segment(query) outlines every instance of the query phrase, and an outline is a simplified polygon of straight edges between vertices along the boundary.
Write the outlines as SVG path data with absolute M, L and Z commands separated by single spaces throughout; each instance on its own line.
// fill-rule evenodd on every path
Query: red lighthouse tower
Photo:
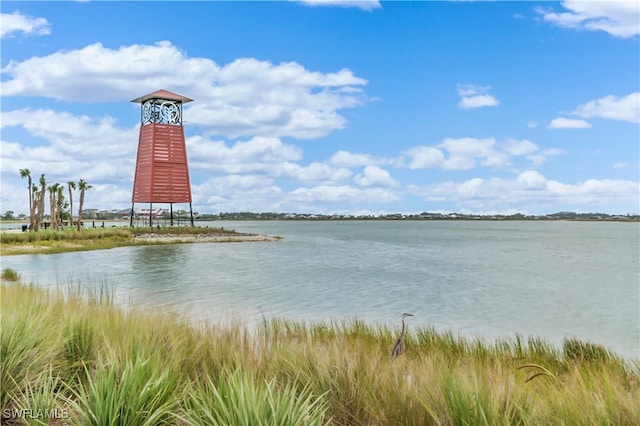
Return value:
M 173 203 L 189 203 L 191 226 L 193 226 L 192 200 L 189 175 L 184 130 L 182 123 L 182 105 L 194 100 L 165 90 L 159 90 L 135 99 L 130 102 L 141 103 L 141 122 L 132 198 L 132 207 L 130 225 L 133 226 L 134 203 L 149 203 L 149 226 L 152 226 L 153 215 L 152 210 L 153 203 L 169 203 L 171 211 L 171 223 L 173 227 Z

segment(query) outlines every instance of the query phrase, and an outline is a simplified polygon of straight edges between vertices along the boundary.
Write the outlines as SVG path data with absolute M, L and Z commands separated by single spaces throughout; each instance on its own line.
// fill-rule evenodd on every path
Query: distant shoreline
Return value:
M 524 215 L 520 214 L 508 215 L 478 215 L 451 213 L 447 214 L 433 213 L 427 213 L 407 215 L 403 214 L 371 215 L 337 215 L 280 213 L 222 213 L 218 215 L 201 215 L 198 219 L 194 219 L 194 223 L 225 221 L 544 221 L 608 222 L 640 222 L 640 215 L 633 214 L 625 215 L 613 215 L 597 213 L 560 213 L 544 215 Z M 106 218 L 85 219 L 85 228 L 99 228 L 101 223 L 108 222 L 122 223 L 122 226 L 128 226 L 130 219 Z M 28 224 L 28 219 L 0 219 L 0 224 L 6 223 L 19 225 Z M 161 218 L 155 221 L 154 226 L 165 227 L 167 219 Z

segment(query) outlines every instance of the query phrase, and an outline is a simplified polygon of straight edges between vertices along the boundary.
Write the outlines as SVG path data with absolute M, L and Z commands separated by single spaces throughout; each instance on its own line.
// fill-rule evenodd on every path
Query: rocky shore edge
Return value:
M 166 234 L 146 233 L 133 237 L 138 241 L 165 243 L 175 242 L 190 243 L 219 242 L 269 242 L 278 240 L 281 238 L 257 234 L 235 233 L 211 234 Z

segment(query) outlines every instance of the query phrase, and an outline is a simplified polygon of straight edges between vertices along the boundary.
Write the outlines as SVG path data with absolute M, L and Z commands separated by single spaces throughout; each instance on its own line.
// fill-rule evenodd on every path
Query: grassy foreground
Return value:
M 7 280 L 17 278 L 5 270 L 1 293 L 1 382 L 0 405 L 4 419 L 20 419 L 26 424 L 121 425 L 480 425 L 596 424 L 627 425 L 640 424 L 640 372 L 637 364 L 626 362 L 599 346 L 569 339 L 561 350 L 555 350 L 542 340 L 519 338 L 492 343 L 460 339 L 453 334 L 424 327 L 408 335 L 403 356 L 392 359 L 389 355 L 397 330 L 355 321 L 308 324 L 278 320 L 269 320 L 252 332 L 241 325 L 194 325 L 155 312 L 124 309 L 114 305 L 109 291 L 104 288 L 92 294 L 78 287 L 53 292 Z
M 36 232 L 0 232 L 0 255 L 58 253 L 76 251 L 107 249 L 126 246 L 158 244 L 172 244 L 186 242 L 179 237 L 183 238 L 198 236 L 222 237 L 226 241 L 240 241 L 246 234 L 220 228 L 186 227 L 162 227 L 158 228 L 142 227 L 114 227 L 110 228 L 89 228 L 78 231 L 72 228 L 60 231 L 46 230 L 40 230 Z M 170 237 L 163 240 L 138 238 L 150 235 Z

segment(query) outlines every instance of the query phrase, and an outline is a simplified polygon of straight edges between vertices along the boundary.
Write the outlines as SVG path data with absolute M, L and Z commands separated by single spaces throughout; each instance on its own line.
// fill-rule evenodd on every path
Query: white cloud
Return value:
M 259 137 L 231 142 L 210 139 L 194 135 L 186 140 L 192 181 L 206 180 L 192 187 L 195 206 L 205 211 L 292 211 L 315 212 L 333 208 L 332 203 L 344 203 L 355 208 L 370 208 L 374 205 L 395 202 L 401 199 L 397 188 L 401 185 L 381 166 L 382 160 L 365 154 L 351 154 L 341 150 L 328 163 L 314 162 L 302 165 L 303 154 L 300 148 L 274 137 Z M 3 128 L 19 126 L 42 141 L 39 146 L 22 146 L 16 142 L 2 141 L 0 146 L 4 196 L 16 185 L 18 169 L 29 168 L 35 173 L 45 173 L 51 182 L 83 178 L 94 186 L 87 205 L 99 208 L 124 208 L 129 197 L 134 168 L 137 133 L 137 127 L 119 128 L 114 120 L 108 117 L 96 119 L 43 109 L 37 110 L 23 109 L 3 113 L 1 119 Z M 415 147 L 406 153 L 412 155 L 410 168 L 434 167 L 445 170 L 468 170 L 470 166 L 503 167 L 517 156 L 532 159 L 538 155 L 543 158 L 551 153 L 541 152 L 532 141 L 511 139 L 499 143 L 493 139 L 447 138 L 437 145 Z M 484 185 L 483 181 L 474 180 L 466 183 L 460 190 L 466 194 L 478 193 Z M 9 195 L 8 204 L 17 212 L 24 203 L 22 192 Z M 356 175 L 347 167 L 342 167 L 348 163 L 355 167 L 366 166 Z M 398 160 L 383 159 L 387 164 L 394 164 Z M 363 164 L 374 160 L 380 164 Z M 531 188 L 532 176 L 526 181 Z
M 374 9 L 381 8 L 380 0 L 292 0 L 311 6 L 328 6 L 351 7 L 356 7 L 368 11 L 370 11 Z
M 493 138 L 484 139 L 472 138 L 467 137 L 458 139 L 451 138 L 447 138 L 435 147 L 431 146 L 422 146 L 414 147 L 403 152 L 412 158 L 409 164 L 409 169 L 417 169 L 432 168 L 444 170 L 469 170 L 476 167 L 479 159 L 483 165 L 491 167 L 507 164 L 508 156 L 494 149 L 495 139 Z M 443 151 L 447 151 L 446 157 Z
M 462 98 L 459 103 L 459 107 L 463 109 L 471 109 L 490 106 L 495 106 L 499 104 L 496 98 L 491 95 L 485 95 L 481 95 L 467 96 Z
M 563 129 L 590 128 L 592 127 L 590 123 L 584 120 L 580 119 L 574 119 L 559 117 L 554 119 L 549 123 L 548 128 L 553 129 Z
M 189 160 L 195 169 L 212 172 L 235 173 L 243 172 L 250 173 L 270 171 L 275 165 L 293 161 L 299 161 L 302 157 L 302 151 L 294 145 L 284 144 L 279 138 L 263 137 L 255 137 L 245 141 L 237 141 L 229 147 L 225 141 L 214 141 L 198 136 L 187 139 L 187 148 L 189 155 Z
M 416 146 L 402 152 L 412 158 L 408 166 L 411 169 L 432 169 L 441 168 L 445 160 L 444 154 L 439 148 L 428 146 Z
M 573 115 L 584 118 L 600 118 L 614 120 L 625 121 L 633 123 L 640 123 L 640 92 L 634 92 L 622 97 L 617 97 L 613 95 L 609 95 L 586 103 L 578 106 L 572 113 Z M 583 119 L 575 118 L 557 117 L 552 120 L 547 127 L 550 129 L 568 129 L 591 128 L 592 124 Z
M 193 171 L 210 174 L 258 175 L 271 179 L 283 179 L 303 183 L 332 183 L 344 181 L 350 178 L 353 173 L 347 168 L 334 166 L 317 162 L 304 166 L 297 164 L 302 158 L 302 150 L 293 145 L 285 144 L 278 138 L 255 137 L 247 141 L 239 141 L 229 145 L 223 141 L 213 141 L 197 136 L 188 139 L 187 144 L 190 167 Z
M 304 183 L 335 183 L 347 180 L 354 174 L 348 168 L 336 168 L 322 163 L 314 162 L 306 166 L 302 166 L 290 163 L 283 164 L 278 172 L 274 174 L 276 177 Z
M 566 11 L 558 12 L 537 8 L 538 13 L 542 14 L 544 20 L 561 27 L 595 31 L 604 31 L 616 37 L 627 38 L 640 34 L 640 3 L 636 1 L 598 1 L 568 0 L 561 3 Z
M 508 164 L 508 158 L 505 154 L 494 149 L 495 139 L 491 138 L 484 139 L 472 138 L 467 137 L 458 139 L 447 138 L 438 146 L 447 150 L 449 154 L 442 166 L 442 170 L 468 170 L 474 168 L 478 159 L 481 160 L 482 165 L 492 167 L 504 165 Z
M 618 97 L 611 95 L 595 100 L 590 101 L 577 107 L 573 114 L 577 115 L 584 118 L 598 117 L 607 119 L 625 121 L 635 123 L 640 123 L 640 92 L 633 92 L 626 96 L 622 97 Z
M 539 150 L 538 146 L 531 141 L 527 140 L 508 139 L 504 144 L 504 149 L 509 155 L 514 156 L 529 155 L 534 153 Z
M 273 180 L 258 175 L 239 175 L 232 174 L 228 175 L 211 177 L 201 184 L 192 185 L 193 202 L 202 206 L 206 206 L 207 212 L 252 211 L 282 211 L 282 198 L 284 194 L 281 188 L 276 185 Z
M 341 109 L 355 107 L 362 102 L 361 87 L 368 83 L 345 68 L 333 73 L 313 72 L 294 62 L 276 64 L 251 58 L 241 58 L 221 67 L 208 58 L 191 58 L 169 42 L 165 41 L 150 45 L 130 45 L 114 50 L 97 43 L 76 50 L 62 51 L 43 57 L 34 57 L 21 62 L 11 62 L 2 69 L 2 74 L 10 77 L 0 83 L 3 96 L 39 96 L 75 102 L 126 102 L 138 96 L 163 88 L 198 99 L 185 106 L 185 121 L 201 127 L 207 132 L 235 137 L 246 136 L 289 136 L 299 138 L 317 138 L 344 127 L 346 120 L 337 112 Z M 136 81 L 136 93 L 131 92 L 131 81 Z
M 389 172 L 377 166 L 366 166 L 362 174 L 355 175 L 354 180 L 358 185 L 368 187 L 395 187 L 399 185 L 397 181 L 393 178 Z
M 543 190 L 547 185 L 547 180 L 539 172 L 530 170 L 531 171 L 526 171 L 518 175 L 515 182 L 516 182 L 517 186 L 524 190 Z
M 401 152 L 410 158 L 407 168 L 412 169 L 436 169 L 452 171 L 461 170 L 470 170 L 480 165 L 495 169 L 504 168 L 511 165 L 514 157 L 524 157 L 534 165 L 541 165 L 550 155 L 560 155 L 562 151 L 551 149 L 541 151 L 536 144 L 526 139 L 520 140 L 510 138 L 502 142 L 498 142 L 493 138 L 487 138 L 483 139 L 466 137 L 457 139 L 451 138 L 446 138 L 439 144 L 435 146 L 416 146 Z
M 492 88 L 489 86 L 483 86 L 467 84 L 457 84 L 457 90 L 458 94 L 461 98 L 458 104 L 459 107 L 466 110 L 476 108 L 492 106 L 496 106 L 500 103 L 496 98 L 487 92 Z
M 318 197 L 320 203 L 329 203 L 332 198 L 355 194 L 353 202 L 384 203 L 400 199 L 394 193 L 381 186 L 394 183 L 390 176 L 376 166 L 371 166 L 357 179 L 365 188 L 352 188 L 345 184 L 353 178 L 353 172 L 348 168 L 317 162 L 302 165 L 303 153 L 299 147 L 282 142 L 279 138 L 257 136 L 247 140 L 228 142 L 194 136 L 187 139 L 187 149 L 192 182 L 205 181 L 191 186 L 195 206 L 206 211 L 316 211 L 317 204 L 305 201 Z M 24 196 L 20 190 L 19 168 L 28 168 L 35 174 L 45 173 L 49 182 L 62 182 L 83 178 L 94 186 L 87 198 L 87 206 L 98 208 L 124 208 L 128 206 L 135 164 L 138 132 L 137 125 L 132 128 L 119 128 L 114 120 L 108 117 L 99 119 L 42 109 L 38 110 L 25 109 L 1 113 L 0 122 L 4 128 L 19 127 L 39 139 L 37 146 L 28 146 L 5 140 L 0 141 L 3 206 L 16 212 L 24 210 Z M 287 192 L 283 188 L 301 186 L 295 191 Z
M 12 36 L 16 33 L 20 32 L 26 35 L 45 35 L 50 34 L 50 26 L 48 22 L 45 18 L 35 18 L 24 15 L 17 11 L 15 11 L 11 14 L 4 13 L 0 14 L 0 38 L 6 38 Z
M 17 145 L 3 140 L 2 161 L 4 171 L 25 168 L 41 172 L 63 181 L 82 178 L 90 182 L 101 179 L 127 181 L 132 180 L 136 151 L 137 132 L 137 128 L 124 129 L 116 127 L 114 119 L 108 118 L 95 119 L 87 116 L 77 116 L 64 112 L 57 112 L 46 109 L 23 109 L 1 113 L 2 128 L 11 127 L 22 127 L 30 134 L 43 140 L 42 145 L 34 146 Z
M 513 179 L 493 178 L 475 178 L 460 182 L 447 181 L 423 187 L 411 186 L 410 191 L 423 197 L 426 201 L 433 202 L 452 201 L 461 206 L 487 211 L 492 210 L 502 210 L 516 206 L 522 209 L 534 209 L 539 210 L 548 207 L 560 205 L 585 208 L 595 208 L 608 205 L 625 204 L 632 200 L 636 200 L 636 206 L 639 201 L 640 183 L 632 181 L 616 180 L 602 180 L 592 179 L 573 184 L 569 184 L 547 179 L 537 171 L 528 170 L 519 174 Z
M 543 164 L 543 163 L 547 161 L 548 157 L 567 154 L 566 152 L 560 149 L 554 148 L 549 148 L 551 149 L 546 149 L 541 152 L 537 151 L 526 156 L 527 159 L 530 160 L 533 166 L 539 166 Z
M 341 150 L 333 155 L 330 160 L 331 164 L 338 165 L 348 167 L 354 167 L 363 166 L 368 164 L 372 164 L 374 161 L 373 157 L 367 154 L 363 154 L 351 153 L 347 151 Z
M 379 158 L 368 154 L 356 153 L 352 153 L 344 150 L 340 150 L 334 154 L 329 161 L 332 165 L 352 168 L 370 165 L 376 165 L 393 164 L 396 160 L 388 158 Z
M 381 188 L 358 188 L 347 185 L 337 185 L 333 186 L 327 185 L 318 185 L 320 186 L 298 188 L 290 192 L 288 195 L 291 201 L 295 203 L 310 204 L 314 205 L 328 203 L 341 203 L 349 205 L 356 205 L 366 203 L 388 203 L 398 201 L 400 198 L 398 194 L 392 190 Z

